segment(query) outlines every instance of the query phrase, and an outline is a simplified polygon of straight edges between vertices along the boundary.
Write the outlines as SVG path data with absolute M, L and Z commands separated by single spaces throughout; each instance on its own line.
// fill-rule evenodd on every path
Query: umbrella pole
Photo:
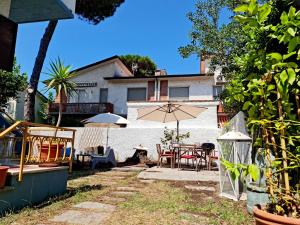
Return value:
M 177 119 L 177 142 L 179 142 L 179 121 Z
M 108 136 L 110 125 L 108 125 L 107 130 L 107 135 L 106 146 L 106 150 L 108 146 L 108 142 L 109 136 Z

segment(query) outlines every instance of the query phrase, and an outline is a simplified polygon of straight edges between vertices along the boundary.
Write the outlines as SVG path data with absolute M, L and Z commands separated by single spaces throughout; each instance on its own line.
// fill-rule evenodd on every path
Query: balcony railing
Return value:
M 109 103 L 64 103 L 62 109 L 63 114 L 90 114 L 109 113 L 107 112 L 113 113 L 113 104 Z M 48 110 L 49 114 L 58 114 L 59 110 L 59 104 L 57 103 L 50 103 L 49 106 Z

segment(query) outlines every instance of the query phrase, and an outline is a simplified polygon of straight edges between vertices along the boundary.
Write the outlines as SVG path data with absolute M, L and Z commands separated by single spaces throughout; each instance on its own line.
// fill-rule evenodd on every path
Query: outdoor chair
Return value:
M 205 162 L 207 169 L 207 170 L 211 170 L 211 166 L 213 161 L 218 160 L 218 156 L 216 154 L 215 149 L 215 145 L 212 143 L 203 143 L 201 146 L 201 147 L 205 153 L 207 157 L 206 158 Z
M 103 155 L 92 154 L 91 157 L 91 168 L 94 169 L 96 168 L 97 164 L 101 163 L 106 164 L 110 164 L 115 167 L 116 166 L 116 162 L 114 152 L 112 148 L 108 147 L 107 148 L 105 154 Z
M 182 164 L 181 161 L 183 159 L 185 159 L 187 164 L 189 165 L 189 160 L 192 160 L 192 165 L 194 166 L 195 164 L 195 170 L 198 171 L 198 164 L 197 162 L 198 156 L 196 148 L 197 147 L 196 145 L 180 144 L 180 146 L 178 154 L 178 169 L 181 169 L 182 166 L 180 165 Z
M 171 161 L 171 168 L 174 168 L 175 160 L 175 154 L 173 150 L 169 150 L 167 151 L 163 149 L 162 149 L 160 144 L 156 144 L 157 151 L 158 155 L 158 161 L 157 166 L 159 167 L 163 166 L 162 165 L 163 158 L 170 159 Z

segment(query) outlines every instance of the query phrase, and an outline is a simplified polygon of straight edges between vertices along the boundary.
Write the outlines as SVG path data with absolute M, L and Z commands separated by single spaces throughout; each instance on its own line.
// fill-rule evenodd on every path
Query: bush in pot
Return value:
M 291 224 L 295 221 L 300 225 L 300 199 L 299 195 L 300 181 L 300 80 L 299 72 L 300 60 L 300 12 L 293 0 L 278 0 L 268 1 L 263 5 L 254 0 L 248 0 L 241 4 L 234 10 L 239 14 L 235 17 L 243 26 L 243 31 L 245 35 L 245 54 L 236 56 L 236 62 L 240 69 L 226 87 L 227 92 L 230 93 L 225 100 L 225 104 L 232 105 L 243 103 L 243 110 L 247 116 L 249 128 L 254 138 L 254 148 L 264 148 L 264 153 L 267 163 L 265 171 L 267 190 L 271 202 L 264 209 L 271 219 L 273 213 L 282 219 L 284 217 L 293 221 L 285 224 Z M 262 214 L 258 213 L 260 209 L 256 208 L 254 212 L 258 224 L 271 224 L 271 222 L 262 222 Z M 239 171 L 243 169 L 246 175 L 250 168 L 236 165 L 231 166 Z M 273 224 L 282 224 L 273 220 Z M 273 153 L 275 159 L 270 158 Z

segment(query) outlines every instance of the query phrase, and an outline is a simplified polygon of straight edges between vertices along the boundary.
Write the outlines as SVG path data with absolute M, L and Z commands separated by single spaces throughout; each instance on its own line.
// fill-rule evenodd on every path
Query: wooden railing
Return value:
M 113 113 L 113 104 L 109 103 L 64 103 L 62 106 L 63 115 L 64 114 L 90 114 L 109 113 L 107 112 Z M 59 111 L 59 104 L 57 103 L 50 103 L 49 106 L 48 110 L 49 114 L 57 114 Z
M 22 181 L 23 177 L 23 169 L 25 164 L 57 163 L 62 164 L 68 163 L 70 172 L 72 169 L 72 162 L 74 147 L 75 129 L 56 127 L 50 125 L 38 124 L 19 121 L 0 133 L 0 159 L 5 160 L 19 161 L 20 172 L 18 181 Z

